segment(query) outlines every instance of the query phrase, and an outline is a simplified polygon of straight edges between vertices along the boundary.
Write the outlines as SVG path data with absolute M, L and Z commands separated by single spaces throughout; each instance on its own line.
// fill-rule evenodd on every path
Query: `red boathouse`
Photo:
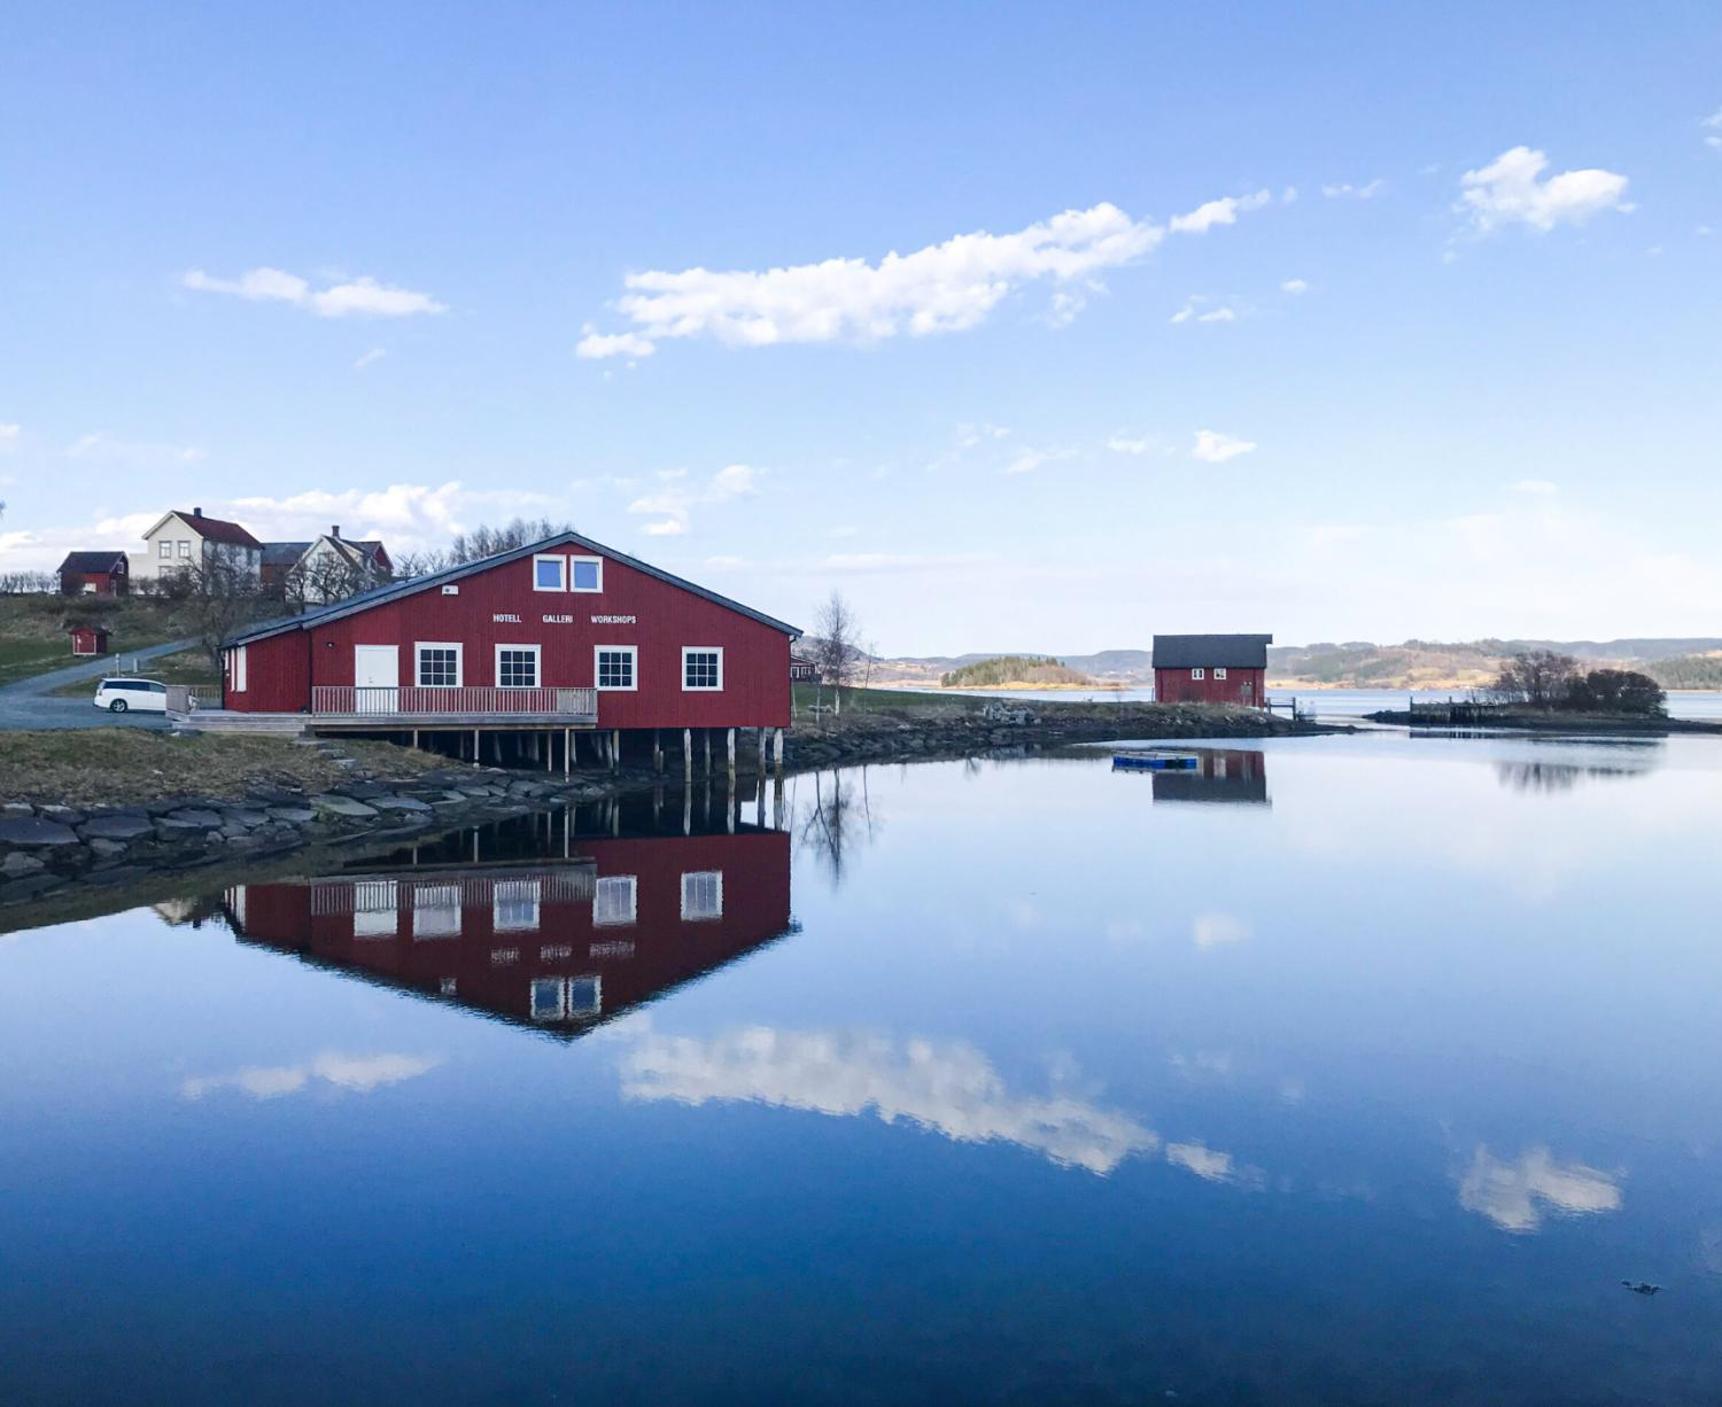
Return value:
M 799 629 L 573 532 L 566 532 L 522 548 L 368 592 L 237 634 L 225 642 L 222 709 L 193 714 L 196 726 L 256 726 L 271 714 L 286 725 L 320 731 L 459 732 L 461 749 L 490 733 L 519 733 L 517 752 L 566 767 L 578 753 L 578 732 L 598 733 L 607 761 L 641 733 L 681 729 L 690 754 L 693 731 L 737 728 L 781 731 L 790 721 L 789 651 Z
M 1266 704 L 1267 647 L 1274 640 L 1271 634 L 1214 634 L 1206 635 L 1155 635 L 1152 651 L 1156 702 L 1168 703 L 1241 704 L 1258 708 Z

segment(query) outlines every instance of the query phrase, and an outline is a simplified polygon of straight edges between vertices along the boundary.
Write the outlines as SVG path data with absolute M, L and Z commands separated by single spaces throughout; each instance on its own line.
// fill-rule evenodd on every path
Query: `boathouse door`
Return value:
M 393 645 L 356 645 L 354 651 L 355 713 L 383 713 L 396 711 L 396 690 L 399 684 L 398 661 L 398 647 Z

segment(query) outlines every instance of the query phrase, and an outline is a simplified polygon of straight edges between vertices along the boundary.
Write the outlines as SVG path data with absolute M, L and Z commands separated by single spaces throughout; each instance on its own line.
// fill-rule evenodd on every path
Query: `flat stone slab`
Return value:
M 78 837 L 68 826 L 36 816 L 8 815 L 0 818 L 0 843 L 24 847 L 53 847 L 78 844 Z
M 249 828 L 259 827 L 267 823 L 268 815 L 265 811 L 251 808 L 231 808 L 224 811 L 224 817 L 227 822 Z
M 422 813 L 432 809 L 424 802 L 413 798 L 397 795 L 380 795 L 369 798 L 369 804 L 381 810 Z
M 13 852 L 5 856 L 4 860 L 0 860 L 0 875 L 8 879 L 14 879 L 27 875 L 37 873 L 44 869 L 44 863 L 35 857 L 19 852 Z
M 310 806 L 273 806 L 269 808 L 268 815 L 274 821 L 292 825 L 308 824 L 315 820 L 317 814 Z
M 199 808 L 183 808 L 169 813 L 161 820 L 170 826 L 214 830 L 222 825 L 222 817 L 217 811 Z
M 153 834 L 154 826 L 148 818 L 134 815 L 95 816 L 83 824 L 82 831 L 86 839 L 101 839 L 109 841 L 125 841 Z
M 312 798 L 312 804 L 318 813 L 335 815 L 354 818 L 371 818 L 379 814 L 376 808 L 354 798 L 330 793 L 325 793 Z

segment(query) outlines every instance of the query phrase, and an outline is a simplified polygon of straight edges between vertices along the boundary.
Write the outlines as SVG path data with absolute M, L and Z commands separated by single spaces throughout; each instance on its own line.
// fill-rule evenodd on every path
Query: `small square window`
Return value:
M 158 542 L 158 558 L 164 560 L 171 560 L 173 553 L 173 544 L 172 540 L 163 539 Z
M 498 645 L 496 649 L 496 684 L 503 688 L 536 688 L 539 684 L 539 669 L 540 647 L 533 645 L 528 646 Z
M 461 645 L 452 643 L 446 644 L 418 644 L 416 653 L 417 667 L 417 684 L 421 687 L 457 687 L 461 685 Z
M 719 647 L 684 647 L 682 652 L 683 664 L 683 691 L 719 691 L 723 688 L 722 671 L 723 650 Z
M 179 559 L 189 560 L 191 557 L 191 542 L 188 540 L 180 540 L 177 545 Z
M 532 1019 L 539 1021 L 553 1021 L 566 1017 L 566 993 L 564 981 L 559 978 L 539 978 L 530 983 L 530 1010 Z
M 1223 667 L 1216 667 L 1214 670 L 1214 676 L 1215 680 L 1226 680 L 1228 676 L 1227 668 Z
M 602 1011 L 601 977 L 597 975 L 570 978 L 567 983 L 567 1009 L 569 1017 L 597 1017 Z
M 539 591 L 554 591 L 559 592 L 565 590 L 567 559 L 559 555 L 541 555 L 533 557 L 534 590 Z
M 593 899 L 593 922 L 595 926 L 626 925 L 635 923 L 637 910 L 637 881 L 635 875 L 601 877 L 596 880 Z
M 497 932 L 537 931 L 540 924 L 540 886 L 537 880 L 499 880 L 493 886 L 493 930 Z
M 569 589 L 574 592 L 589 593 L 597 593 L 602 591 L 603 560 L 599 558 L 574 557 L 567 559 L 571 574 Z
M 631 691 L 637 689 L 637 646 L 600 646 L 595 648 L 595 683 L 599 690 Z
M 721 919 L 723 915 L 723 871 L 685 872 L 681 877 L 681 917 L 683 921 L 708 921 Z
M 1205 669 L 1199 667 L 1191 669 L 1190 674 L 1191 679 L 1198 681 L 1205 679 Z

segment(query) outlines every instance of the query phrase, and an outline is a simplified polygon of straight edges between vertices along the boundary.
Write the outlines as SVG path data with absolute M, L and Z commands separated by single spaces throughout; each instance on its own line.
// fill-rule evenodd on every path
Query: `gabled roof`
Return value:
M 262 564 L 266 566 L 285 566 L 290 567 L 299 560 L 312 544 L 308 541 L 296 542 L 268 542 L 263 544 Z
M 62 573 L 67 572 L 89 574 L 107 573 L 116 570 L 126 570 L 127 554 L 122 550 L 110 551 L 70 551 L 58 570 Z
M 207 540 L 239 546 L 258 548 L 264 546 L 248 530 L 238 523 L 195 514 L 184 510 L 171 510 L 142 535 L 147 540 L 170 518 L 177 517 Z
M 224 646 L 238 645 L 299 629 L 310 628 L 432 589 L 543 552 L 571 545 L 648 575 L 798 639 L 803 633 L 800 629 L 582 535 L 569 530 L 515 549 L 402 582 L 390 583 L 299 615 L 261 623 L 224 641 Z
M 1201 667 L 1266 668 L 1266 648 L 1273 640 L 1272 634 L 1232 634 L 1160 635 L 1153 636 L 1152 665 L 1156 668 L 1190 668 Z

